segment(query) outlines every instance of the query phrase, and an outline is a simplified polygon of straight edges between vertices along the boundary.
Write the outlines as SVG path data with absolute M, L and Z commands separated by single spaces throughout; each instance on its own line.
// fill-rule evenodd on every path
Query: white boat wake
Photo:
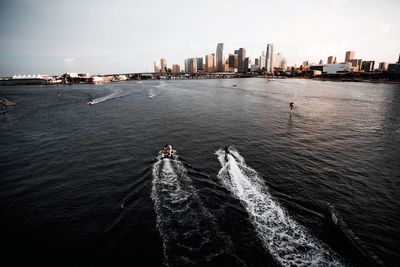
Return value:
M 283 266 L 345 266 L 344 262 L 332 251 L 325 245 L 315 238 L 302 226 L 292 219 L 282 207 L 277 202 L 273 200 L 265 185 L 259 177 L 256 171 L 246 165 L 242 156 L 235 150 L 230 147 L 228 155 L 223 149 L 219 149 L 215 154 L 217 155 L 222 167 L 218 174 L 218 177 L 224 186 L 242 202 L 250 217 L 251 222 L 255 228 L 266 249 L 274 258 L 277 263 Z
M 245 265 L 236 255 L 232 254 L 233 250 L 233 245 L 228 235 L 220 231 L 216 218 L 206 209 L 196 192 L 182 162 L 171 159 L 160 159 L 153 165 L 152 198 L 154 203 L 158 230 L 163 241 L 164 257 L 164 263 L 168 266 L 177 266 L 208 265 L 214 263 L 220 257 L 229 258 L 238 265 Z
M 93 105 L 96 104 L 109 100 L 117 98 L 121 98 L 122 97 L 127 96 L 127 92 L 126 94 L 122 89 L 116 89 L 115 91 L 108 95 L 94 99 L 88 102 L 89 105 Z

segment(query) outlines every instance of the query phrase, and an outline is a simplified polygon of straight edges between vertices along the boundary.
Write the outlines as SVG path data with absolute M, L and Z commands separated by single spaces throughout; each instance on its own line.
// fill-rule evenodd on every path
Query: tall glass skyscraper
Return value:
M 224 70 L 223 52 L 223 43 L 218 43 L 216 51 L 216 66 L 217 72 L 223 72 Z
M 273 72 L 273 57 L 274 59 L 273 50 L 273 44 L 267 44 L 266 55 L 265 71 L 269 72 Z
M 246 50 L 244 48 L 240 48 L 238 52 L 238 71 L 239 73 L 243 73 L 245 72 L 245 68 L 244 64 L 245 66 Z

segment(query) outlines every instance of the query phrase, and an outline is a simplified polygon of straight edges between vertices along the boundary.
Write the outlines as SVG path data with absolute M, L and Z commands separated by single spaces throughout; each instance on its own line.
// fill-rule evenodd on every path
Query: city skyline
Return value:
M 0 76 L 29 73 L 39 73 L 56 74 L 67 72 L 104 73 L 152 72 L 154 59 L 167 58 L 169 66 L 176 64 L 183 66 L 184 58 L 204 56 L 216 52 L 215 47 L 216 43 L 224 43 L 224 57 L 240 47 L 246 48 L 246 56 L 252 59 L 259 57 L 269 43 L 274 45 L 275 52 L 281 52 L 286 59 L 288 65 L 301 65 L 304 60 L 317 63 L 322 59 L 326 62 L 328 56 L 334 56 L 338 62 L 344 62 L 345 51 L 356 51 L 358 58 L 380 62 L 397 62 L 400 45 L 400 20 L 396 13 L 400 5 L 395 1 L 388 1 L 378 4 L 373 1 L 326 0 L 315 3 L 311 1 L 302 2 L 301 6 L 291 1 L 274 2 L 268 1 L 253 1 L 243 4 L 238 1 L 221 1 L 217 3 L 210 1 L 199 2 L 175 1 L 167 3 L 159 1 L 149 4 L 143 1 L 132 3 L 125 1 L 116 1 L 115 3 L 87 1 L 83 3 L 76 1 L 62 1 L 55 3 L 44 0 L 25 0 L 9 1 L 1 1 L 0 46 Z M 359 5 L 363 5 L 363 12 L 359 13 Z M 264 22 L 267 16 L 270 24 Z M 375 14 L 371 17 L 363 14 Z M 213 18 L 210 23 L 207 18 Z

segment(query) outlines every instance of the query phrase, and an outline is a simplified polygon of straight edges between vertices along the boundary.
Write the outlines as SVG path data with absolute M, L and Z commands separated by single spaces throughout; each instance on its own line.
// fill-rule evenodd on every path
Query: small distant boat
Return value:
M 174 158 L 175 154 L 176 154 L 176 150 L 173 150 L 171 145 L 168 144 L 164 145 L 164 146 L 160 152 L 159 152 L 163 159 L 164 158 Z

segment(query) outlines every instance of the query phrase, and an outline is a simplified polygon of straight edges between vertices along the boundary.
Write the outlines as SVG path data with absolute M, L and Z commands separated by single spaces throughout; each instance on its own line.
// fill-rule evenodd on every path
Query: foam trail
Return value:
M 245 265 L 236 255 L 232 254 L 233 246 L 229 236 L 219 230 L 217 221 L 213 215 L 206 209 L 191 183 L 191 181 L 183 164 L 179 160 L 165 159 L 160 159 L 153 165 L 152 198 L 154 203 L 158 230 L 163 241 L 164 255 L 164 262 L 166 266 L 177 266 L 208 265 L 214 263 L 221 257 L 228 258 L 240 266 Z
M 291 218 L 278 203 L 273 200 L 265 185 L 259 177 L 256 171 L 246 165 L 242 156 L 235 150 L 230 148 L 230 154 L 225 155 L 225 150 L 221 149 L 215 152 L 220 162 L 222 167 L 218 174 L 218 177 L 224 186 L 234 194 L 237 198 L 241 200 L 250 216 L 251 221 L 257 232 L 265 247 L 274 258 L 277 263 L 283 266 L 344 266 L 343 261 L 336 256 L 329 248 L 313 237 L 310 234 L 307 230 Z
M 94 99 L 91 101 L 90 102 L 91 104 L 95 104 L 106 101 L 111 99 L 118 98 L 125 96 L 126 96 L 121 89 L 117 89 L 117 90 L 108 95 Z

